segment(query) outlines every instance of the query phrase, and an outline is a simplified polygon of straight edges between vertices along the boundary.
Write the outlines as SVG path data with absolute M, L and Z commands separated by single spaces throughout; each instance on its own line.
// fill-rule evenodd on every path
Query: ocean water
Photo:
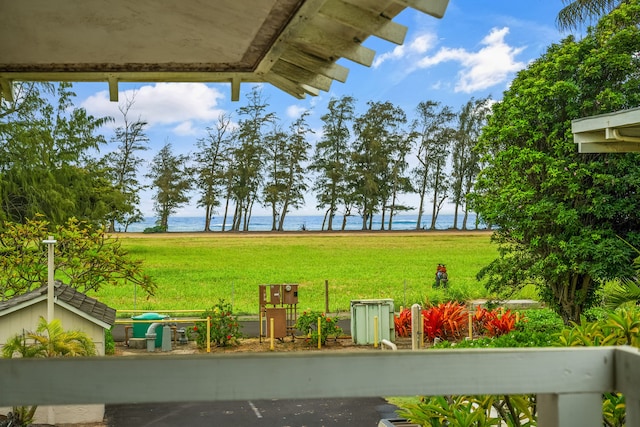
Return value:
M 303 230 L 316 231 L 322 231 L 323 215 L 289 215 L 285 218 L 284 231 L 299 231 Z M 169 232 L 196 232 L 204 230 L 204 217 L 176 217 L 169 217 Z M 417 215 L 398 215 L 393 218 L 392 230 L 416 230 Z M 249 231 L 271 231 L 272 216 L 252 216 L 249 226 Z M 439 214 L 436 221 L 436 229 L 441 230 L 453 228 L 454 214 Z M 144 221 L 130 225 L 127 231 L 132 232 L 141 232 L 148 228 L 155 226 L 155 218 L 147 217 Z M 347 218 L 346 230 L 362 230 L 362 218 L 357 216 L 352 216 Z M 211 227 L 213 231 L 222 231 L 222 217 L 214 217 Z M 429 228 L 431 224 L 431 215 L 423 215 L 420 228 Z M 339 230 L 343 221 L 343 216 L 335 216 L 333 224 L 333 230 Z M 373 221 L 372 230 L 381 230 L 381 216 L 376 216 Z M 475 215 L 469 215 L 467 227 L 474 228 L 475 220 Z M 462 226 L 463 215 L 458 216 L 458 229 Z M 225 230 L 229 230 L 231 226 L 231 219 L 227 219 Z M 124 232 L 124 227 L 116 225 L 116 230 Z M 388 217 L 384 228 L 388 230 Z

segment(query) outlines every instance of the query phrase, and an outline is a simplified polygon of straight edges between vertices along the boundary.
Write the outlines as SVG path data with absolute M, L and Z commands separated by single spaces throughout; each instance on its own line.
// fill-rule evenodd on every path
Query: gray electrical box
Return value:
M 377 343 L 384 339 L 395 342 L 394 307 L 394 301 L 391 299 L 371 299 L 369 300 L 351 300 L 351 329 L 352 339 L 355 344 L 374 344 L 375 340 L 375 323 L 377 319 L 378 331 Z

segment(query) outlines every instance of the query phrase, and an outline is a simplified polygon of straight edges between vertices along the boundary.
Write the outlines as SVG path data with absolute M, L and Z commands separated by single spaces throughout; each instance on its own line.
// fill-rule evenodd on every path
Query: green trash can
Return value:
M 146 333 L 150 325 L 155 322 L 159 322 L 165 320 L 170 316 L 149 312 L 151 313 L 144 313 L 140 315 L 132 317 L 132 320 L 139 321 L 148 321 L 143 323 L 141 322 L 137 322 L 133 323 L 133 338 L 146 338 Z M 162 347 L 162 341 L 163 327 L 158 325 L 155 330 L 156 335 L 155 342 L 155 347 Z

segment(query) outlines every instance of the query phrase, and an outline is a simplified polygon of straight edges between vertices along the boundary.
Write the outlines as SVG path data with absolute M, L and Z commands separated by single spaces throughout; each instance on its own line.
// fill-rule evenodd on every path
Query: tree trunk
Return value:
M 276 231 L 278 227 L 277 222 L 278 224 L 278 215 L 276 205 L 274 201 L 271 205 L 272 217 L 272 224 L 271 231 Z
M 228 196 L 227 196 L 225 204 L 225 207 L 223 219 L 221 229 L 221 231 L 225 231 L 225 228 L 228 215 L 228 211 L 230 200 Z
M 553 301 L 551 301 L 556 311 L 567 325 L 572 321 L 578 323 L 583 312 L 587 307 L 588 300 L 593 292 L 594 283 L 592 278 L 589 274 L 569 273 L 564 280 L 550 285 L 553 296 Z
M 426 182 L 427 178 L 425 173 L 425 175 L 423 175 L 422 182 L 420 188 L 420 200 L 418 212 L 418 216 L 416 224 L 416 230 L 418 230 L 422 228 L 421 224 L 423 212 L 424 212 L 424 200 L 426 193 Z
M 454 214 L 454 219 L 452 227 L 453 229 L 457 229 L 458 228 L 457 224 L 458 220 L 459 204 L 460 203 L 456 201 L 455 205 Z
M 463 230 L 467 230 L 468 216 L 468 209 L 464 209 L 464 214 L 463 218 L 462 227 Z
M 205 210 L 205 219 L 204 232 L 210 232 L 211 230 L 210 226 L 211 220 L 211 212 L 212 208 L 211 205 L 207 204 Z
M 324 230 L 325 228 L 325 224 L 326 224 L 328 220 L 328 216 L 330 211 L 330 207 L 325 213 L 323 219 L 321 230 Z M 328 229 L 330 229 L 329 227 Z M 330 219 L 329 220 L 330 222 Z

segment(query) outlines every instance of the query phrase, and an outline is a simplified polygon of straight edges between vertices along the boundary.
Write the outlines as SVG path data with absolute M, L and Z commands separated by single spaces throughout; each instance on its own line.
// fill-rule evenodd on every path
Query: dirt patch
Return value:
M 346 337 L 337 339 L 329 339 L 321 349 L 317 349 L 317 343 L 310 342 L 303 338 L 292 339 L 290 336 L 282 340 L 275 340 L 273 350 L 271 350 L 271 344 L 269 339 L 249 338 L 242 339 L 238 345 L 222 347 L 211 346 L 211 354 L 242 353 L 299 352 L 308 351 L 323 352 L 346 351 L 380 351 L 380 346 L 376 348 L 372 345 L 355 345 L 350 337 Z M 163 352 L 159 349 L 152 353 L 144 349 L 130 349 L 120 342 L 116 347 L 116 356 L 151 355 L 206 354 L 206 349 L 202 349 L 198 348 L 195 342 L 191 341 L 187 344 L 181 345 L 173 345 L 171 352 Z M 399 349 L 411 349 L 411 343 L 409 338 L 397 338 L 395 343 Z

